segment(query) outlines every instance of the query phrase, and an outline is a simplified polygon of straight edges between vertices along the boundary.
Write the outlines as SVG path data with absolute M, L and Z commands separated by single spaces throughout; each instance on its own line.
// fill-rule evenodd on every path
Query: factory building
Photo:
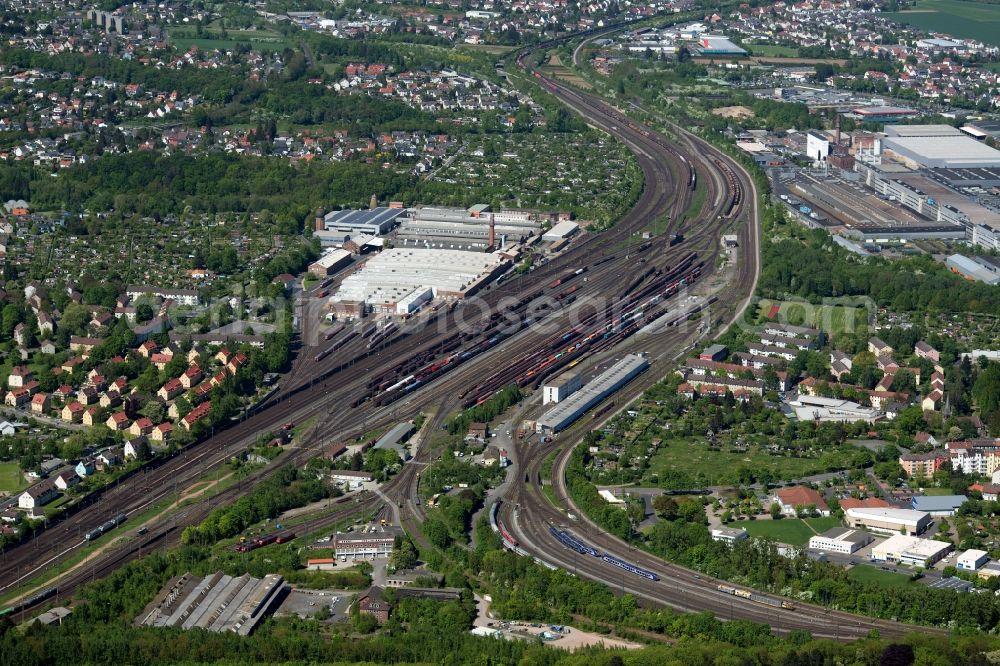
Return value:
M 504 271 L 510 262 L 498 253 L 474 253 L 457 250 L 445 250 L 418 248 L 393 248 L 371 257 L 361 269 L 346 277 L 331 299 L 331 306 L 335 308 L 337 303 L 364 304 L 368 310 L 390 314 L 406 313 L 426 302 L 428 289 L 435 298 L 464 298 L 473 294 Z
M 569 426 L 592 407 L 625 385 L 649 366 L 648 360 L 643 355 L 629 354 L 586 384 L 582 389 L 559 403 L 540 417 L 536 423 L 536 430 L 540 432 L 558 432 Z
M 823 534 L 811 537 L 808 544 L 809 549 L 812 550 L 850 555 L 872 542 L 874 537 L 864 531 L 840 527 L 834 527 Z
M 958 129 L 947 125 L 907 125 L 887 127 L 883 146 L 885 151 L 891 153 L 913 168 L 971 169 L 1000 167 L 1000 151 L 972 138 Z
M 397 219 L 405 213 L 407 209 L 400 207 L 376 207 L 369 210 L 343 210 L 327 213 L 317 220 L 317 231 L 333 231 L 351 234 L 365 234 L 382 236 L 388 233 L 398 225 Z
M 345 250 L 334 250 L 319 258 L 308 267 L 309 272 L 321 278 L 331 275 L 351 263 L 351 253 Z
M 845 513 L 845 519 L 849 527 L 862 527 L 882 533 L 915 535 L 923 533 L 931 524 L 931 516 L 926 513 L 909 509 L 879 508 L 858 507 L 848 509 Z
M 989 557 L 987 552 L 982 550 L 969 549 L 958 556 L 956 565 L 959 570 L 972 571 L 976 571 L 989 561 Z
M 947 555 L 954 548 L 953 543 L 919 538 L 901 534 L 897 534 L 883 542 L 872 547 L 871 554 L 871 560 L 893 562 L 910 566 L 929 567 Z
M 203 578 L 193 576 L 189 573 L 171 580 L 136 620 L 136 624 L 152 627 L 177 627 L 185 629 L 198 628 L 215 632 L 231 632 L 248 636 L 263 619 L 278 607 L 289 589 L 282 576 L 275 574 L 266 575 L 263 579 L 254 578 L 247 574 L 235 577 L 218 572 Z
M 542 240 L 546 242 L 552 242 L 562 240 L 570 237 L 579 231 L 579 227 L 576 223 L 568 221 L 564 221 L 555 225 L 543 234 Z
M 492 211 L 489 205 L 481 204 L 466 208 L 418 207 L 408 211 L 396 233 L 397 244 L 405 247 L 409 246 L 474 251 L 489 251 L 515 243 L 524 243 L 538 232 L 540 225 L 533 215 L 526 211 Z
M 997 274 L 989 265 L 985 265 L 971 258 L 958 254 L 953 254 L 946 259 L 946 265 L 948 269 L 968 280 L 983 282 L 988 285 L 993 285 L 1000 284 L 1000 274 Z

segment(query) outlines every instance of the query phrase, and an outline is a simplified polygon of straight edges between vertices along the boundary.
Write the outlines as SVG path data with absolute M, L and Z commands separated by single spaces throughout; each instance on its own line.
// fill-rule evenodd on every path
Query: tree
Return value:
M 666 520 L 674 520 L 678 514 L 678 504 L 673 498 L 665 494 L 661 494 L 653 498 L 652 503 L 655 512 L 660 516 Z
M 894 643 L 887 646 L 882 653 L 879 662 L 880 666 L 911 666 L 915 660 L 915 654 L 911 645 Z
M 770 514 L 772 519 L 776 520 L 781 518 L 782 514 L 780 505 L 776 502 L 772 502 L 769 509 Z

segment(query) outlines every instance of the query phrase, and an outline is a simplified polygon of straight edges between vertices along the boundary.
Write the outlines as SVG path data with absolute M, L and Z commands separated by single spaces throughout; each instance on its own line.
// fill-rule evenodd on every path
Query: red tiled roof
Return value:
M 823 497 L 816 491 L 810 488 L 803 486 L 797 486 L 790 488 L 786 488 L 775 491 L 775 495 L 780 499 L 783 504 L 790 506 L 797 506 L 814 505 L 819 509 L 827 509 L 828 507 Z

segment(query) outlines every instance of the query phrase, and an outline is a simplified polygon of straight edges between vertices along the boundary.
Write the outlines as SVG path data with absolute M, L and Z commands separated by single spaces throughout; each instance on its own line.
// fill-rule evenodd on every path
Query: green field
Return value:
M 794 47 L 768 44 L 753 44 L 747 46 L 754 56 L 773 57 L 798 57 L 798 49 Z
M 17 463 L 12 462 L 8 463 L 0 463 L 0 492 L 16 492 L 25 488 L 27 484 L 23 476 Z
M 710 450 L 701 438 L 665 440 L 651 458 L 644 479 L 645 483 L 656 483 L 651 477 L 655 475 L 660 479 L 667 478 L 670 472 L 688 475 L 694 483 L 712 484 L 732 482 L 728 474 L 742 466 L 758 470 L 768 470 L 776 480 L 794 479 L 848 465 L 853 451 L 851 447 L 839 447 L 828 450 L 820 457 L 799 457 L 777 456 L 757 446 L 751 446 L 746 452 Z
M 229 30 L 226 39 L 221 38 L 221 31 L 216 31 L 209 29 L 204 30 L 202 37 L 197 37 L 195 27 L 183 26 L 169 26 L 168 31 L 171 45 L 182 51 L 186 51 L 193 45 L 197 45 L 199 50 L 230 49 L 241 43 L 248 43 L 255 49 L 262 51 L 279 51 L 293 45 L 288 39 L 279 33 L 259 30 L 254 31 L 234 30 Z
M 817 534 L 821 534 L 832 528 L 841 526 L 841 520 L 832 516 L 831 517 L 809 518 L 804 520 Z
M 947 33 L 955 37 L 977 39 L 989 44 L 1000 46 L 1000 5 L 989 4 L 959 0 L 918 0 L 912 10 L 884 14 L 892 19 L 927 31 Z
M 851 568 L 848 572 L 848 576 L 852 579 L 861 582 L 871 582 L 888 587 L 898 588 L 905 587 L 913 584 L 908 576 L 891 572 L 883 571 L 875 567 L 866 565 L 859 565 Z
M 758 304 L 758 311 L 761 324 L 765 320 L 772 306 L 779 305 L 780 309 L 776 321 L 793 325 L 808 326 L 819 328 L 831 336 L 844 331 L 852 331 L 867 326 L 867 313 L 864 309 L 830 305 L 816 305 L 794 301 L 773 301 L 763 298 Z
M 929 496 L 945 496 L 952 495 L 952 490 L 948 488 L 924 488 L 923 494 Z
M 727 524 L 731 527 L 744 528 L 751 537 L 769 538 L 777 542 L 797 546 L 804 546 L 816 533 L 804 520 L 784 518 L 779 520 L 768 520 L 743 521 Z

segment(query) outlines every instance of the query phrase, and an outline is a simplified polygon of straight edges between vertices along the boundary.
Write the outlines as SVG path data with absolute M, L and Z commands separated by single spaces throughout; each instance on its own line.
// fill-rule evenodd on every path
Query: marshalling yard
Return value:
M 424 427 L 431 433 L 459 408 L 482 403 L 513 383 L 531 394 L 512 419 L 534 422 L 536 432 L 510 443 L 516 466 L 491 513 L 507 547 L 634 595 L 644 603 L 770 623 L 778 633 L 804 629 L 821 638 L 857 638 L 877 627 L 883 635 L 901 635 L 908 627 L 892 622 L 869 620 L 808 604 L 774 605 L 735 601 L 714 582 L 629 547 L 584 518 L 573 518 L 586 537 L 553 526 L 565 524 L 570 514 L 551 505 L 540 486 L 551 482 L 558 496 L 568 497 L 563 471 L 575 441 L 628 404 L 673 367 L 678 357 L 738 316 L 747 305 L 758 275 L 759 220 L 751 178 L 730 157 L 677 127 L 670 138 L 636 122 L 603 101 L 531 70 L 522 56 L 518 63 L 558 100 L 634 152 L 646 185 L 631 209 L 610 230 L 592 235 L 556 215 L 475 207 L 461 210 L 372 205 L 368 211 L 318 212 L 314 231 L 330 253 L 310 269 L 319 282 L 305 295 L 324 304 L 322 318 L 300 317 L 301 334 L 294 364 L 272 395 L 231 425 L 95 495 L 90 504 L 6 554 L 0 589 L 4 595 L 58 566 L 88 544 L 66 536 L 102 524 L 113 512 L 135 517 L 186 488 L 248 446 L 258 434 L 292 423 L 311 423 L 275 461 L 211 497 L 199 498 L 169 516 L 125 523 L 83 566 L 72 567 L 49 588 L 24 588 L 21 609 L 37 606 L 154 549 L 174 546 L 185 526 L 197 524 L 218 506 L 232 502 L 283 465 L 301 466 L 331 444 L 360 439 L 374 428 L 389 428 L 421 413 L 430 415 Z M 418 495 L 419 471 L 439 453 L 429 446 L 417 446 L 412 460 L 374 492 L 342 497 L 297 525 L 300 534 L 324 531 L 362 513 L 387 517 L 427 548 L 420 526 L 426 515 Z M 564 407 L 537 405 L 541 384 L 568 371 L 580 374 L 584 390 Z M 670 219 L 664 233 L 643 237 L 652 220 Z M 542 461 L 558 450 L 549 478 L 542 479 Z M 698 210 L 689 211 L 697 188 L 705 189 Z M 733 235 L 735 248 L 721 250 L 722 235 Z

